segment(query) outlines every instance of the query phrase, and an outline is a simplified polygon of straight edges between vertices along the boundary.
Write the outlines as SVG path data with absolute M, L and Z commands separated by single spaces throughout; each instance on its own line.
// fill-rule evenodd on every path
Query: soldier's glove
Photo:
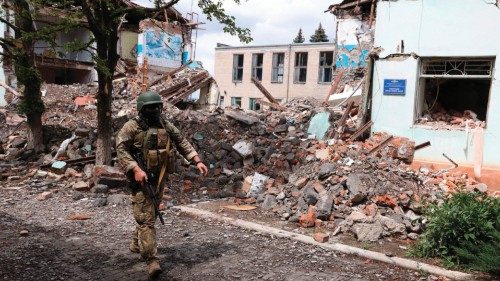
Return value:
M 133 170 L 134 176 L 135 181 L 143 185 L 147 182 L 148 178 L 147 179 L 147 174 L 140 168 L 137 166 L 135 166 Z

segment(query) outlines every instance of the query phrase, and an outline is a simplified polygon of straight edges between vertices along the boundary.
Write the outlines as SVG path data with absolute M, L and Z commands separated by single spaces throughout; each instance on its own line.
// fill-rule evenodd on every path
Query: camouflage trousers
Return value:
M 133 234 L 133 238 L 132 243 L 138 246 L 141 255 L 147 263 L 157 259 L 157 252 L 156 231 L 155 227 L 156 215 L 153 204 L 149 197 L 145 196 L 142 190 L 132 194 L 132 200 L 133 214 L 137 224 Z M 163 192 L 163 187 L 156 196 L 161 200 Z

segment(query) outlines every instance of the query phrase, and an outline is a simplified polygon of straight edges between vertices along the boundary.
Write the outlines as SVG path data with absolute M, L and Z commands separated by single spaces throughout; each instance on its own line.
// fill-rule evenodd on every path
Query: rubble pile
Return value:
M 422 202 L 439 202 L 446 194 L 464 186 L 484 190 L 482 186 L 466 175 L 447 171 L 434 172 L 423 167 L 420 171 L 410 170 L 408 164 L 412 162 L 416 144 L 407 139 L 377 133 L 364 141 L 355 141 L 357 107 L 349 103 L 345 109 L 322 107 L 318 100 L 302 98 L 282 104 L 283 110 L 244 111 L 237 108 L 206 110 L 181 110 L 168 103 L 165 104 L 165 113 L 193 144 L 210 169 L 208 177 L 200 177 L 194 167 L 181 157 L 177 159 L 177 172 L 172 175 L 164 199 L 169 205 L 213 197 L 235 197 L 238 202 L 245 204 L 255 204 L 274 213 L 282 219 L 307 227 L 322 225 L 331 228 L 334 233 L 354 233 L 360 241 L 373 241 L 385 236 L 398 235 L 414 239 L 420 233 L 424 220 L 421 216 Z M 27 185 L 45 193 L 56 182 L 71 190 L 76 201 L 89 197 L 89 204 L 96 208 L 108 204 L 126 204 L 126 196 L 120 193 L 127 185 L 127 179 L 117 167 L 94 165 L 96 109 L 92 99 L 93 87 L 82 87 L 47 85 L 47 94 L 43 97 L 48 109 L 44 115 L 48 138 L 53 141 L 47 154 L 40 157 L 34 167 L 20 161 L 26 146 L 25 128 L 14 133 L 14 127 L 24 123 L 24 118 L 11 112 L 0 112 L 0 122 L 8 123 L 0 158 L 10 162 L 0 165 L 0 176 L 20 186 Z M 137 85 L 123 79 L 117 82 L 112 114 L 116 131 L 131 117 L 136 115 L 133 88 Z M 78 98 L 83 99 L 82 103 L 75 102 Z M 45 194 L 40 200 L 51 196 Z
M 477 114 L 470 110 L 466 110 L 463 112 L 452 111 L 454 112 L 448 112 L 443 109 L 439 109 L 432 113 L 425 115 L 418 119 L 418 124 L 422 124 L 429 125 L 434 127 L 445 128 L 450 126 L 466 128 L 467 127 L 471 129 L 478 128 L 485 128 L 486 124 L 485 121 L 482 121 L 477 118 Z
M 165 101 L 174 104 L 180 101 L 188 96 L 192 93 L 206 85 L 212 81 L 212 78 L 208 72 L 204 69 L 197 62 L 193 62 L 175 70 L 172 72 L 165 75 L 153 83 L 149 89 L 156 92 L 162 96 L 163 96 Z

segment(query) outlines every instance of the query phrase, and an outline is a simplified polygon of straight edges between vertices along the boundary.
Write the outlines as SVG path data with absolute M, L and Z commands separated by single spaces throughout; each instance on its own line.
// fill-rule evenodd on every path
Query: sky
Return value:
M 249 28 L 254 40 L 248 45 L 289 44 L 295 38 L 301 27 L 307 43 L 320 22 L 330 40 L 334 40 L 335 29 L 334 16 L 323 11 L 339 0 L 242 0 L 240 5 L 235 4 L 233 0 L 225 0 L 223 6 L 227 13 L 235 17 L 238 26 Z M 227 44 L 233 46 L 240 46 L 245 45 L 235 36 L 223 33 L 223 26 L 215 22 L 208 21 L 198 8 L 196 0 L 181 0 L 175 7 L 184 17 L 193 7 L 194 12 L 199 14 L 199 22 L 206 22 L 200 27 L 206 30 L 198 30 L 198 35 L 196 39 L 196 60 L 201 61 L 204 67 L 213 74 L 215 46 L 219 43 Z M 149 0 L 134 0 L 134 2 L 147 5 L 151 5 Z

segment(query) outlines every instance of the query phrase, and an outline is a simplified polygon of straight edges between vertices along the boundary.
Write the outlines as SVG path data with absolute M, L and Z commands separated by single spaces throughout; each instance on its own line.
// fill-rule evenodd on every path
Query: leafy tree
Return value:
M 93 39 L 88 42 L 74 42 L 68 46 L 72 48 L 89 49 L 91 44 L 95 43 L 96 51 L 93 55 L 98 78 L 97 109 L 98 116 L 96 164 L 111 164 L 111 140 L 112 134 L 111 107 L 113 87 L 112 80 L 119 58 L 117 51 L 118 35 L 118 29 L 127 14 L 142 9 L 129 3 L 131 1 L 119 0 L 14 0 L 6 1 L 14 12 L 15 18 L 15 24 L 10 23 L 5 17 L 0 18 L 0 21 L 14 29 L 16 35 L 14 39 L 6 38 L 0 39 L 0 45 L 4 50 L 4 55 L 12 58 L 19 84 L 24 85 L 23 99 L 20 108 L 27 116 L 36 150 L 40 151 L 43 147 L 43 132 L 41 120 L 41 116 L 44 110 L 40 89 L 42 81 L 41 76 L 35 66 L 34 44 L 41 39 L 53 43 L 57 32 L 68 31 L 75 26 L 79 19 L 85 18 L 88 24 L 86 27 L 93 33 Z M 249 29 L 238 27 L 233 16 L 227 15 L 222 5 L 222 0 L 199 0 L 198 5 L 206 15 L 209 20 L 215 19 L 224 25 L 224 32 L 238 36 L 241 41 L 247 43 L 252 40 Z M 37 9 L 49 5 L 65 12 L 63 17 L 58 17 L 63 24 L 48 23 L 47 27 L 35 28 L 34 21 Z M 172 0 L 168 2 L 160 0 L 154 0 L 158 8 L 167 9 L 177 4 L 180 0 Z M 239 5 L 241 0 L 232 0 Z M 82 9 L 73 9 L 77 7 Z
M 1 55 L 4 61 L 8 60 L 12 62 L 19 86 L 23 87 L 21 100 L 17 107 L 20 113 L 26 114 L 28 125 L 30 129 L 29 143 L 36 153 L 44 150 L 43 139 L 43 129 L 41 117 L 45 109 L 41 96 L 41 89 L 42 79 L 40 73 L 36 67 L 35 59 L 36 59 L 34 48 L 37 41 L 43 41 L 47 43 L 55 49 L 56 45 L 55 40 L 57 32 L 67 31 L 76 25 L 77 21 L 70 17 L 56 17 L 47 25 L 42 25 L 41 15 L 45 1 L 41 0 L 14 0 L 10 1 L 4 1 L 0 21 L 10 28 L 14 31 L 14 36 L 5 36 L 0 39 L 0 45 L 3 49 Z M 51 14 L 51 10 L 44 10 L 44 15 Z M 13 21 L 9 19 L 9 15 L 13 15 Z
M 293 43 L 303 43 L 305 41 L 305 37 L 304 39 L 302 32 L 302 29 L 300 28 L 298 33 L 296 37 L 294 38 Z
M 311 36 L 309 41 L 312 42 L 329 42 L 328 36 L 326 35 L 325 31 L 320 23 L 318 28 L 316 29 L 314 34 Z

